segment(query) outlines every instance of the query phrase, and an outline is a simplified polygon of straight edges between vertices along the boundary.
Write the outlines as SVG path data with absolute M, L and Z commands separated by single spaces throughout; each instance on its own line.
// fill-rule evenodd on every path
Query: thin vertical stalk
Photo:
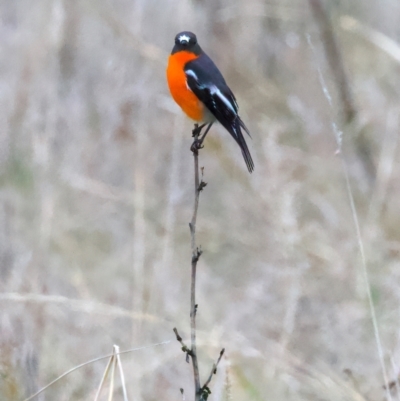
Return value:
M 190 313 L 191 335 L 191 357 L 194 375 L 195 401 L 200 400 L 200 377 L 198 363 L 196 341 L 196 311 L 197 307 L 196 302 L 196 279 L 197 265 L 201 252 L 196 244 L 196 224 L 200 192 L 201 190 L 199 174 L 199 162 L 198 151 L 196 148 L 193 152 L 194 162 L 194 177 L 195 189 L 194 208 L 192 218 L 190 224 L 189 224 L 191 236 L 191 248 L 192 252 L 191 271 L 191 296 Z M 198 133 L 194 131 L 195 140 L 198 140 Z

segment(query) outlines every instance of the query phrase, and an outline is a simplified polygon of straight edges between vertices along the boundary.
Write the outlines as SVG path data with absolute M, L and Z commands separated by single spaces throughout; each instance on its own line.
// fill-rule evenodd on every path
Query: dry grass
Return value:
M 129 400 L 179 399 L 181 386 L 189 400 L 193 377 L 171 329 L 177 325 L 181 335 L 189 335 L 190 221 L 192 204 L 191 125 L 170 98 L 165 81 L 165 64 L 175 34 L 182 29 L 195 30 L 203 47 L 215 59 L 238 98 L 243 119 L 252 133 L 251 149 L 257 170 L 249 176 L 237 147 L 221 127 L 213 128 L 200 155 L 208 185 L 202 196 L 197 224 L 198 240 L 204 251 L 198 269 L 198 344 L 201 370 L 206 375 L 222 346 L 227 352 L 211 385 L 213 400 L 381 400 L 385 393 L 352 212 L 332 124 L 340 122 L 340 97 L 325 58 L 319 32 L 306 1 L 265 2 L 260 0 L 174 1 L 36 0 L 0 1 L 0 104 L 0 400 L 22 400 L 73 366 L 108 353 L 115 343 L 123 350 L 173 339 L 164 347 L 150 347 L 121 357 Z M 338 1 L 329 6 L 358 111 L 357 123 L 343 127 L 343 147 L 358 218 L 385 363 L 391 379 L 397 377 L 400 354 L 400 163 L 398 141 L 400 72 L 397 47 L 400 5 L 390 0 L 382 7 L 368 0 L 353 6 Z M 41 400 L 93 400 L 106 365 L 105 360 L 83 367 L 47 390 Z M 366 170 L 360 146 L 369 152 L 376 167 L 376 180 Z M 333 100 L 330 108 L 320 84 L 319 69 Z M 117 379 L 114 400 L 123 400 Z M 315 52 L 306 41 L 310 36 Z

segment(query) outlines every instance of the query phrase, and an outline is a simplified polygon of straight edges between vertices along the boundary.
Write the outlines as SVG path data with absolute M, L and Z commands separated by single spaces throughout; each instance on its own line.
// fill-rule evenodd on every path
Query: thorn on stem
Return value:
M 192 315 L 196 316 L 198 308 L 198 304 L 195 304 L 194 308 L 195 309 L 190 312 L 190 317 L 194 316 Z
M 198 187 L 198 192 L 202 191 L 207 185 L 207 183 L 203 181 L 201 181 Z
M 203 252 L 201 248 L 201 246 L 199 247 L 197 247 L 195 252 L 193 253 L 192 258 L 192 263 L 197 263 L 200 257 Z
M 213 374 L 215 375 L 217 372 L 217 367 L 214 363 L 213 368 Z
M 207 183 L 203 181 L 204 173 L 204 167 L 199 168 L 201 169 L 201 182 L 200 182 L 198 190 L 199 192 L 202 191 L 207 184 Z

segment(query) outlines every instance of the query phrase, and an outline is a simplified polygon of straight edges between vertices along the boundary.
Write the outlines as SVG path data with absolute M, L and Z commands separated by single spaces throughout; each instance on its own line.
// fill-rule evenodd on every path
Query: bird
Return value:
M 218 121 L 229 133 L 240 147 L 247 168 L 250 173 L 254 170 L 254 163 L 244 137 L 243 130 L 251 137 L 250 133 L 238 113 L 238 106 L 235 96 L 227 84 L 222 74 L 209 56 L 203 51 L 198 43 L 196 35 L 189 31 L 182 31 L 175 36 L 175 44 L 169 57 L 166 72 L 168 85 L 172 97 L 188 117 L 196 122 L 193 134 L 196 138 L 191 148 L 192 152 L 200 149 L 207 134 L 213 124 Z M 202 136 L 197 138 L 204 126 L 205 130 Z

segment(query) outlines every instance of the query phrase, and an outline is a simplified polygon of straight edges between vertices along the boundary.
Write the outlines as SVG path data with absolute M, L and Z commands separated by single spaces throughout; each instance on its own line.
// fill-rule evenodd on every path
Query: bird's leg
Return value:
M 199 148 L 198 144 L 200 135 L 202 130 L 206 124 L 205 123 L 200 125 L 196 123 L 192 131 L 192 136 L 194 139 L 190 149 L 193 153 L 197 153 L 200 148 Z
M 194 127 L 192 131 L 192 137 L 194 137 L 194 138 L 199 136 L 202 130 L 206 124 L 207 123 L 205 123 L 201 125 L 198 125 L 197 123 L 193 125 L 195 126 Z
M 214 123 L 209 123 L 203 135 L 199 138 L 198 139 L 198 135 L 201 133 L 201 129 L 207 124 L 203 124 L 200 126 L 195 125 L 195 129 L 194 127 L 193 134 L 197 129 L 201 128 L 200 131 L 196 132 L 195 138 L 191 146 L 191 150 L 192 152 L 197 151 L 202 148 L 203 148 L 203 143 L 206 136 L 210 129 L 213 124 Z
M 201 148 L 204 141 L 206 136 L 210 129 L 213 124 L 213 122 L 209 123 L 206 129 L 206 130 L 199 140 L 200 142 L 200 143 Z

